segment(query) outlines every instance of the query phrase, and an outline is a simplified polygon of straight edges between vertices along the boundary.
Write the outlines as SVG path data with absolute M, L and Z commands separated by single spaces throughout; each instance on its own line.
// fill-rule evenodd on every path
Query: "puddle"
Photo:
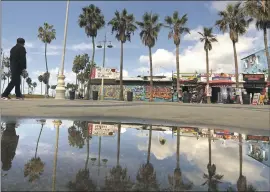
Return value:
M 50 119 L 44 120 L 37 120 L 29 119 L 16 122 L 2 122 L 1 137 L 1 154 L 2 168 L 1 187 L 2 191 L 102 191 L 106 190 L 115 191 L 125 191 L 129 190 L 136 191 L 208 191 L 209 187 L 211 191 L 227 191 L 241 191 L 252 187 L 258 191 L 270 191 L 269 177 L 270 177 L 269 135 L 252 135 L 247 132 L 241 133 L 226 130 L 216 129 L 180 127 L 169 127 L 152 125 L 132 124 L 124 124 L 65 120 L 55 121 Z

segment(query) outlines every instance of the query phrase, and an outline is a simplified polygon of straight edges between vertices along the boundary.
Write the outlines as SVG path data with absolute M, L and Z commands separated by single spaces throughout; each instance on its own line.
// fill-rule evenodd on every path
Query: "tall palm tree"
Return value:
M 165 22 L 167 26 L 170 30 L 168 37 L 169 39 L 172 38 L 174 43 L 176 47 L 176 62 L 177 80 L 177 93 L 180 94 L 180 74 L 179 55 L 179 51 L 181 40 L 181 36 L 186 33 L 190 33 L 190 29 L 186 27 L 186 26 L 188 19 L 187 14 L 186 14 L 181 17 L 179 17 L 179 15 L 178 11 L 175 11 L 172 16 L 166 16 L 165 18 Z
M 177 143 L 176 160 L 176 167 L 174 171 L 174 176 L 168 176 L 168 180 L 170 185 L 170 191 L 182 191 L 191 190 L 193 183 L 191 183 L 185 184 L 182 179 L 182 175 L 180 165 L 180 128 L 177 128 Z
M 239 88 L 239 81 L 238 64 L 236 47 L 236 43 L 238 43 L 239 37 L 241 35 L 245 34 L 252 19 L 251 18 L 247 19 L 242 8 L 240 7 L 241 3 L 240 1 L 239 3 L 233 4 L 228 4 L 225 10 L 219 12 L 220 20 L 216 20 L 216 24 L 223 33 L 228 32 L 229 32 L 230 38 L 232 42 L 233 46 L 234 56 L 235 68 L 236 84 L 236 88 Z
M 247 182 L 246 178 L 242 173 L 243 156 L 242 147 L 242 134 L 239 134 L 239 177 L 237 183 L 237 188 L 239 192 L 242 191 L 247 191 Z
M 216 171 L 216 165 L 214 164 L 212 164 L 211 153 L 211 137 L 212 137 L 210 129 L 208 129 L 208 135 L 209 153 L 209 163 L 207 165 L 208 174 L 205 174 L 204 172 L 203 178 L 207 180 L 201 185 L 208 185 L 208 191 L 218 191 L 218 184 L 222 182 L 220 181 L 223 177 L 223 175 L 217 174 Z
M 54 161 L 53 174 L 53 178 L 52 191 L 55 191 L 56 185 L 56 170 L 57 166 L 58 150 L 59 134 L 59 130 L 60 126 L 62 123 L 62 121 L 60 120 L 54 120 L 53 122 L 56 129 L 56 139 L 55 148 Z
M 137 28 L 135 25 L 135 18 L 133 14 L 128 14 L 127 10 L 125 9 L 123 9 L 121 13 L 118 11 L 115 12 L 115 16 L 109 21 L 108 25 L 111 25 L 112 27 L 112 33 L 116 33 L 115 37 L 121 44 L 120 64 L 120 89 L 119 100 L 124 101 L 124 96 L 123 91 L 124 93 L 123 86 L 123 51 L 124 44 L 127 40 L 130 41 L 131 41 L 131 34 L 134 34 L 134 32 Z
M 75 121 L 74 121 L 72 126 L 68 128 L 68 133 L 69 133 L 68 137 L 69 145 L 73 147 L 80 148 L 78 149 L 83 148 L 84 144 L 85 144 L 84 141 L 82 130 L 83 129 L 80 129 L 76 124 L 75 126 Z
M 117 145 L 117 163 L 110 171 L 110 175 L 105 177 L 105 182 L 104 191 L 129 191 L 132 189 L 132 185 L 133 185 L 130 179 L 130 175 L 129 177 L 127 173 L 127 168 L 122 168 L 119 162 L 120 158 L 120 148 L 121 130 L 121 124 L 118 124 L 118 128 Z
M 152 55 L 152 49 L 155 45 L 156 42 L 158 38 L 158 35 L 162 26 L 162 23 L 159 23 L 159 16 L 156 14 L 146 12 L 143 16 L 141 22 L 137 21 L 136 24 L 141 28 L 140 37 L 142 41 L 143 44 L 148 47 L 149 51 L 149 55 L 150 71 L 150 97 L 149 101 L 153 101 L 153 74 Z
M 4 82 L 3 81 L 3 86 L 2 91 L 3 93 L 5 86 L 5 82 L 7 78 L 6 76 L 6 72 L 5 71 L 2 75 L 2 77 L 1 77 Z
M 201 42 L 204 42 L 204 49 L 206 53 L 206 63 L 207 79 L 207 90 L 209 87 L 209 75 L 210 77 L 209 70 L 209 51 L 213 50 L 212 49 L 212 44 L 213 42 L 217 42 L 217 40 L 215 36 L 214 36 L 212 32 L 212 28 L 208 28 L 204 27 L 203 30 L 203 32 L 198 32 L 202 37 L 200 39 Z M 208 104 L 211 103 L 210 98 L 211 97 L 207 95 L 207 102 Z
M 41 84 L 41 96 L 42 94 L 42 89 L 43 77 L 44 76 L 40 75 L 39 74 L 38 79 Z
M 97 35 L 98 30 L 100 30 L 105 24 L 104 16 L 101 11 L 100 8 L 95 6 L 95 5 L 92 4 L 83 8 L 82 7 L 82 12 L 79 16 L 78 23 L 80 27 L 85 29 L 85 32 L 87 36 L 92 38 L 92 43 L 93 49 L 91 63 L 89 64 L 90 66 L 90 73 L 87 85 L 87 90 L 86 97 L 84 98 L 88 99 L 90 98 L 91 84 L 91 79 L 92 69 L 94 65 L 95 49 L 95 39 Z
M 54 26 L 49 24 L 45 22 L 43 25 L 43 28 L 41 25 L 38 29 L 38 37 L 45 45 L 45 59 L 46 69 L 46 73 L 49 74 L 48 68 L 47 57 L 47 45 L 51 43 L 52 41 L 56 39 L 56 29 L 55 31 Z M 46 87 L 46 94 L 48 97 L 49 91 L 48 93 L 49 87 L 48 89 L 49 81 L 49 76 L 45 76 L 48 78 L 47 81 L 48 82 Z
M 152 125 L 150 125 L 149 134 L 148 146 L 147 161 L 146 163 L 141 165 L 138 171 L 136 178 L 137 181 L 135 187 L 136 190 L 134 191 L 158 191 L 159 189 L 159 185 L 156 178 L 156 174 L 155 170 L 153 166 L 150 162 L 151 149 L 152 133 Z
M 41 124 L 41 129 L 38 138 L 35 152 L 35 156 L 25 164 L 24 169 L 24 177 L 30 176 L 29 177 L 28 181 L 30 182 L 34 182 L 35 180 L 39 179 L 42 174 L 44 171 L 44 165 L 45 165 L 40 158 L 41 157 L 37 157 L 38 146 L 41 134 L 46 121 L 46 120 L 41 119 L 43 120 L 39 120 L 39 121 Z
M 267 59 L 268 69 L 268 80 L 270 83 L 270 58 L 269 54 L 268 35 L 267 30 L 270 29 L 270 17 L 269 19 L 270 11 L 270 2 L 268 1 L 264 1 L 264 4 L 256 2 L 257 1 L 252 0 L 248 0 L 244 3 L 244 7 L 245 13 L 249 16 L 250 16 L 256 20 L 256 27 L 258 30 L 262 30 L 263 32 L 264 39 L 265 53 Z
M 81 55 L 76 55 L 73 61 L 73 65 L 72 70 L 76 75 L 76 86 L 78 83 L 78 73 L 80 72 L 81 68 L 81 64 L 82 58 L 81 60 Z

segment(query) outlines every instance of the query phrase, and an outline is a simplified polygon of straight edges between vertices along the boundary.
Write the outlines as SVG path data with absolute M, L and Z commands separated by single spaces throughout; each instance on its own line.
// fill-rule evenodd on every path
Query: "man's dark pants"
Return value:
M 15 87 L 15 91 L 16 97 L 22 97 L 21 90 L 20 91 L 21 79 L 21 72 L 19 71 L 16 71 L 12 72 L 11 76 L 11 80 L 4 92 L 2 93 L 2 97 L 8 97 L 9 93 L 10 94 L 14 87 Z

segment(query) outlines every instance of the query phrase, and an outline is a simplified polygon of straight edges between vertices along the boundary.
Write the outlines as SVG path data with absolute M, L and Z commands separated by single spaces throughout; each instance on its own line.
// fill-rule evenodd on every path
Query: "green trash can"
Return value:
M 133 101 L 133 92 L 129 91 L 127 93 L 127 101 Z
M 93 100 L 98 100 L 98 91 L 94 91 L 92 92 L 93 94 Z

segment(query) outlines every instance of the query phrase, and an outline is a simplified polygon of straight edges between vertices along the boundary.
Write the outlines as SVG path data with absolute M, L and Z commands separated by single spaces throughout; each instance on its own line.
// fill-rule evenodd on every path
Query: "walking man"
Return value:
M 9 95 L 15 86 L 15 89 L 16 99 L 21 100 L 23 100 L 23 96 L 22 96 L 20 88 L 21 82 L 21 75 L 24 70 L 26 70 L 26 50 L 24 46 L 25 45 L 25 41 L 23 38 L 19 38 L 17 39 L 17 43 L 10 51 L 10 62 L 11 76 L 11 80 L 4 92 L 2 94 L 2 99 L 6 100 L 10 99 L 9 96 Z

